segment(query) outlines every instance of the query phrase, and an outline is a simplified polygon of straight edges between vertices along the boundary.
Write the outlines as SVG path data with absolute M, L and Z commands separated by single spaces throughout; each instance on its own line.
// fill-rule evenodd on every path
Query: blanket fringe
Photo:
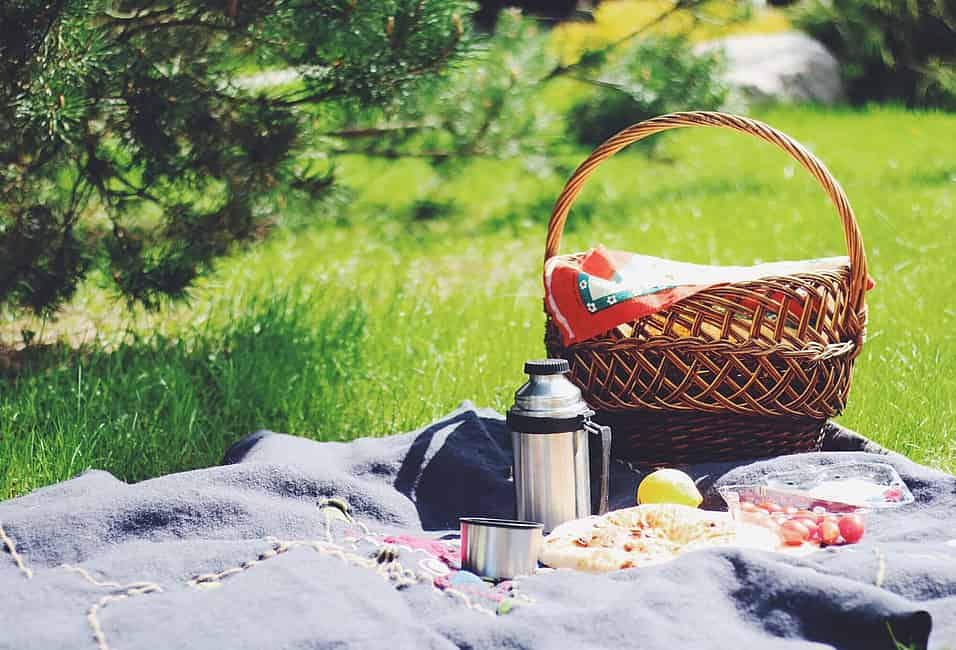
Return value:
M 29 579 L 32 578 L 33 572 L 25 563 L 21 555 L 17 552 L 15 543 L 5 531 L 1 522 L 0 524 L 0 539 L 8 551 L 13 561 L 24 576 Z

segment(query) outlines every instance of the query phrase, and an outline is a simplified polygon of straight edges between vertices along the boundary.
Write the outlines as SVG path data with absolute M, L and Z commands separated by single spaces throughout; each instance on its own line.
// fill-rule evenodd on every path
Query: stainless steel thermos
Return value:
M 598 425 L 589 420 L 594 413 L 584 401 L 580 390 L 564 376 L 571 369 L 565 359 L 546 359 L 526 362 L 524 369 L 529 380 L 516 391 L 514 406 L 507 412 L 507 422 L 511 430 L 514 456 L 514 477 L 518 520 L 543 523 L 544 532 L 549 532 L 562 522 L 607 512 L 611 433 L 609 428 Z M 596 502 L 592 503 L 590 438 L 600 445 L 599 467 L 595 473 L 598 485 Z

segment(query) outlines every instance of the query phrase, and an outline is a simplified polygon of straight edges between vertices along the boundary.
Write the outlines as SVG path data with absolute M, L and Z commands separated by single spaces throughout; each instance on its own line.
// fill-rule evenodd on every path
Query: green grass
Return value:
M 477 161 L 439 176 L 425 164 L 352 158 L 342 162 L 343 177 L 358 193 L 341 218 L 278 232 L 270 241 L 226 262 L 196 290 L 192 303 L 127 321 L 105 291 L 86 286 L 55 329 L 95 328 L 99 337 L 77 351 L 65 346 L 37 349 L 28 355 L 27 368 L 0 379 L 0 498 L 14 496 L 95 466 L 129 480 L 218 463 L 227 444 L 255 428 L 266 427 L 328 440 L 405 430 L 420 426 L 467 399 L 503 410 L 520 381 L 522 360 L 543 354 L 540 272 L 547 217 L 567 170 L 587 154 L 579 149 L 560 162 L 562 174 L 538 174 L 518 161 Z M 781 107 L 756 114 L 814 149 L 842 183 L 860 219 L 876 289 L 869 294 L 869 340 L 857 363 L 849 407 L 839 421 L 919 461 L 956 471 L 956 321 L 954 263 L 956 156 L 951 145 L 956 116 L 878 107 L 863 111 Z M 838 218 L 820 188 L 780 151 L 735 132 L 697 129 L 673 134 L 656 160 L 625 152 L 607 164 L 592 179 L 572 213 L 563 250 L 576 250 L 599 244 L 696 262 L 734 264 L 839 254 L 843 247 Z M 415 202 L 428 198 L 448 213 L 429 220 L 412 220 Z M 10 321 L 3 330 L 8 341 L 23 324 Z

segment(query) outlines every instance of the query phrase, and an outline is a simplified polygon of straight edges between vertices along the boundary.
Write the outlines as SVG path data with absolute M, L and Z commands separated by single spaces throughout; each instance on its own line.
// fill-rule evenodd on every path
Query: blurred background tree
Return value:
M 444 82 L 399 103 L 376 119 L 370 112 L 355 117 L 365 125 L 347 132 L 349 143 L 337 151 L 385 158 L 424 157 L 446 171 L 474 157 L 519 157 L 539 173 L 576 141 L 591 147 L 623 127 L 649 116 L 692 107 L 703 110 L 720 108 L 726 97 L 726 87 L 720 79 L 720 57 L 712 53 L 695 53 L 689 35 L 704 25 L 712 30 L 747 18 L 750 14 L 723 0 L 657 0 L 644 4 L 627 23 L 624 33 L 615 24 L 609 32 L 605 21 L 564 22 L 549 30 L 554 11 L 570 12 L 569 6 L 558 4 L 547 9 L 543 20 L 525 15 L 517 7 L 500 11 L 491 37 L 481 41 L 476 51 L 447 75 Z M 556 115 L 542 97 L 551 82 L 570 83 L 577 99 L 567 115 Z M 539 3 L 527 2 L 528 10 L 540 10 Z
M 840 61 L 851 99 L 857 102 L 873 101 L 901 101 L 912 107 L 938 107 L 956 111 L 956 4 L 950 0 L 806 0 L 794 7 L 795 23 L 824 43 Z
M 284 202 L 297 195 L 314 200 L 329 194 L 335 169 L 322 156 L 321 138 L 358 110 L 384 106 L 411 93 L 423 79 L 435 77 L 467 49 L 465 6 L 455 1 L 393 0 L 381 3 L 350 0 L 187 1 L 19 0 L 0 4 L 0 305 L 49 315 L 72 294 L 90 268 L 101 267 L 128 300 L 156 308 L 164 296 L 181 297 L 196 277 L 237 243 L 258 237 Z
M 662 114 L 691 107 L 699 109 L 716 109 L 726 101 L 728 87 L 720 80 L 721 60 L 719 55 L 695 54 L 684 36 L 665 36 L 642 39 L 625 48 L 621 55 L 603 65 L 591 83 L 595 86 L 592 92 L 582 97 L 570 110 L 569 129 L 579 143 L 594 147 L 627 125 Z M 638 143 L 646 147 L 658 146 L 662 138 L 652 138 Z

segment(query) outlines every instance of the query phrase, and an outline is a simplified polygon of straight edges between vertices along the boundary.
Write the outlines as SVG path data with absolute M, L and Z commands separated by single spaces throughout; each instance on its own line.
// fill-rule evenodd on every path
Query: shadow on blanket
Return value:
M 451 418 L 424 428 L 414 439 L 402 461 L 394 483 L 394 488 L 415 502 L 422 526 L 426 530 L 457 529 L 459 516 L 477 515 L 515 518 L 511 466 L 512 459 L 510 434 L 500 419 L 479 416 L 473 411 L 464 411 Z M 419 500 L 418 494 L 428 496 Z

